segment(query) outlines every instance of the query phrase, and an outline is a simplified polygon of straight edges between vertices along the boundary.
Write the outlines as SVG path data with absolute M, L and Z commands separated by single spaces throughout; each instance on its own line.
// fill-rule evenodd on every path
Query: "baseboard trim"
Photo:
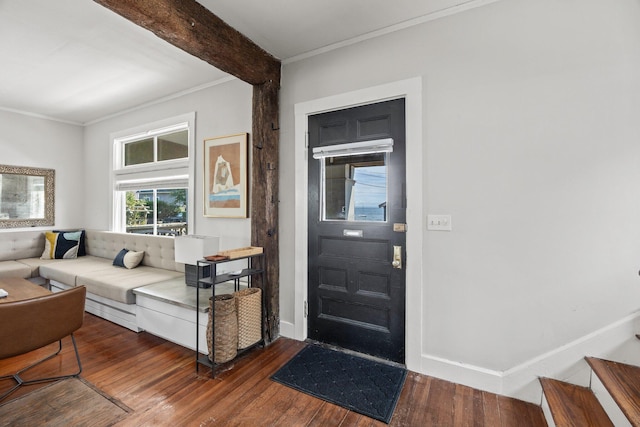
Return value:
M 287 338 L 296 339 L 295 336 L 295 327 L 293 323 L 280 320 L 280 336 Z
M 548 377 L 570 382 L 579 385 L 588 386 L 590 381 L 590 369 L 584 359 L 585 356 L 603 357 L 634 336 L 640 317 L 640 310 L 613 323 L 551 351 L 547 352 L 505 371 L 496 371 L 448 360 L 431 355 L 422 354 L 421 373 L 472 387 L 478 389 L 538 404 L 542 403 L 542 389 L 538 381 L 538 377 Z
M 438 378 L 479 389 L 496 393 L 501 389 L 503 377 L 501 372 L 445 359 L 436 356 L 423 354 L 421 362 L 421 373 Z

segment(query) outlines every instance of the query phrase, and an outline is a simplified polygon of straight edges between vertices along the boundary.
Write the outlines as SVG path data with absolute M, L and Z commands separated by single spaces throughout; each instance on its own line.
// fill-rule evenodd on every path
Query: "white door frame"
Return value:
M 303 340 L 307 338 L 307 319 L 304 311 L 308 288 L 308 205 L 308 160 L 307 138 L 308 116 L 315 114 L 369 104 L 386 100 L 401 98 L 405 99 L 406 132 L 407 208 L 406 214 L 408 229 L 406 243 L 406 328 L 405 337 L 406 365 L 409 370 L 421 372 L 422 335 L 423 263 L 423 192 L 424 188 L 422 125 L 422 78 L 418 77 L 346 93 L 295 104 L 295 252 L 294 339 Z

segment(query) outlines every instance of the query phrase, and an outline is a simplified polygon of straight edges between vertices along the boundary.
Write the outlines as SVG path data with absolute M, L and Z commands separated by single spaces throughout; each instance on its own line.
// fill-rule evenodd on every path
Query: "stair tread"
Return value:
M 640 426 L 640 367 L 612 361 L 590 357 L 586 357 L 587 361 L 616 403 L 633 426 Z
M 541 384 L 555 423 L 557 427 L 600 426 L 604 427 L 609 426 L 613 427 L 613 424 L 595 396 L 590 389 L 550 378 L 540 378 Z

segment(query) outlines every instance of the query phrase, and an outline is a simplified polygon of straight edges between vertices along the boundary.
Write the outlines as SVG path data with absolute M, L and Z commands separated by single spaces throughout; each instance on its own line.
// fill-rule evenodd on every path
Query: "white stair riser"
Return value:
M 596 397 L 613 423 L 617 427 L 631 427 L 631 424 L 626 417 L 620 408 L 616 403 L 596 374 L 592 370 L 591 379 L 591 388 Z

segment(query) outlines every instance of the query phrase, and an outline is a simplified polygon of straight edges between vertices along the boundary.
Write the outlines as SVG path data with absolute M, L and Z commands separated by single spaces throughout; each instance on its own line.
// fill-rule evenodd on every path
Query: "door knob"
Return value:
M 402 251 L 402 246 L 394 246 L 393 260 L 392 263 L 393 268 L 400 269 L 402 269 L 402 257 L 401 253 Z

